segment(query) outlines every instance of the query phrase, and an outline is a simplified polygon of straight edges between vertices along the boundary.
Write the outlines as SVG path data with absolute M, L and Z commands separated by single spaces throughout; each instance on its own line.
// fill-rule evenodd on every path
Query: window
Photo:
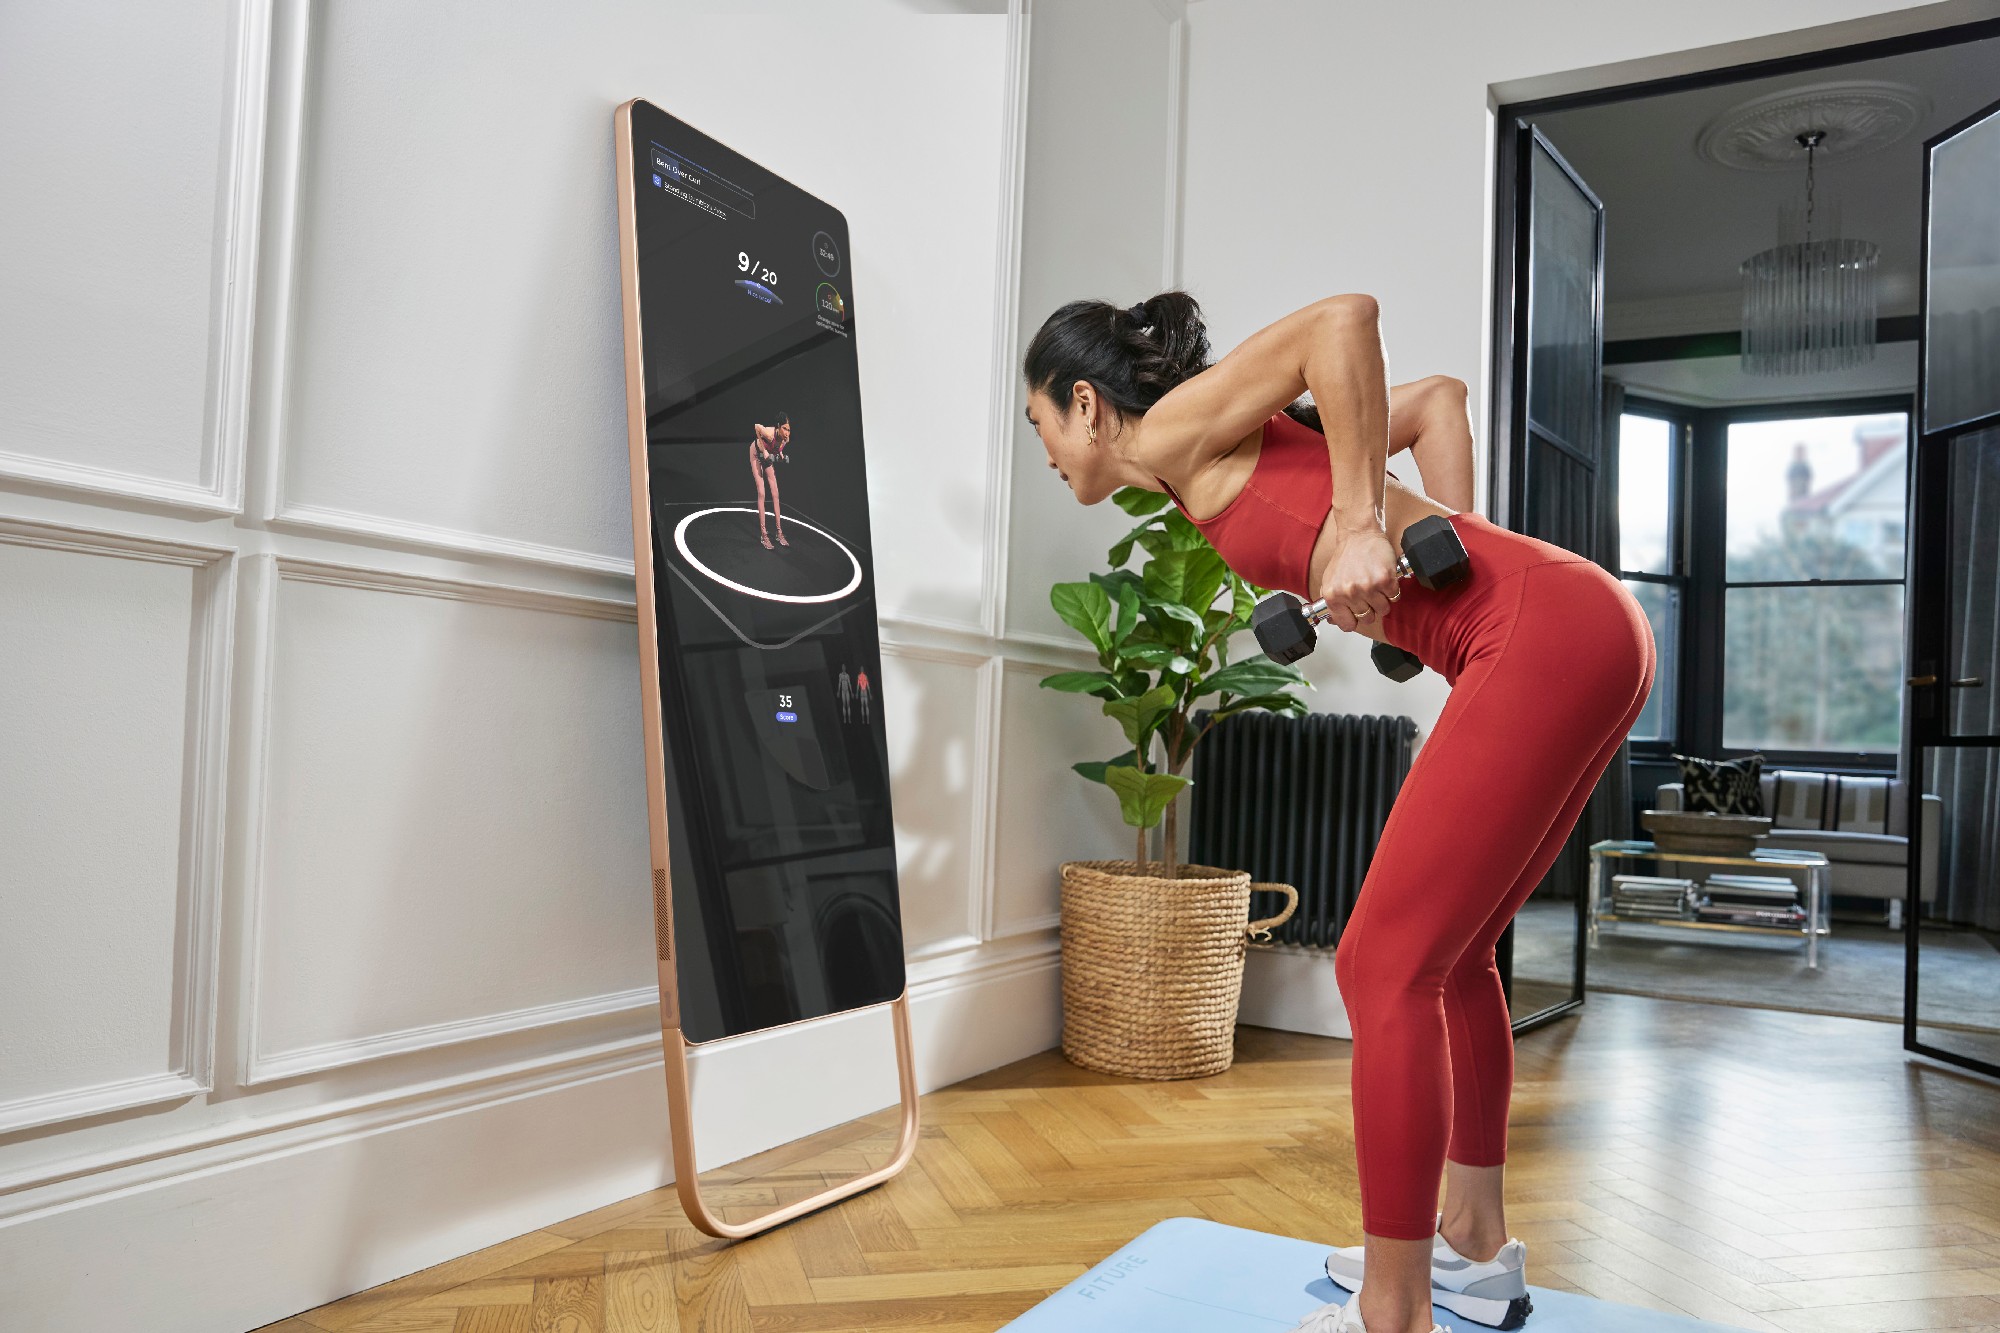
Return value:
M 1728 422 L 1727 427 L 1722 738 L 1728 748 L 1894 753 L 1900 742 L 1903 660 L 1903 524 L 1907 486 L 1907 416 L 1899 413 Z
M 1649 617 L 1658 655 L 1654 686 L 1629 735 L 1634 741 L 1671 739 L 1675 727 L 1674 706 L 1682 575 L 1676 567 L 1673 506 L 1676 447 L 1681 428 L 1674 421 L 1630 412 L 1621 415 L 1618 446 L 1620 576 Z
M 1619 427 L 1620 574 L 1650 618 L 1659 655 L 1655 688 L 1630 736 L 1638 749 L 1661 759 L 1671 750 L 1717 756 L 1763 751 L 1767 765 L 1893 768 L 1900 748 L 1904 673 L 1905 528 L 1909 470 L 1907 399 L 1703 408 L 1628 396 Z

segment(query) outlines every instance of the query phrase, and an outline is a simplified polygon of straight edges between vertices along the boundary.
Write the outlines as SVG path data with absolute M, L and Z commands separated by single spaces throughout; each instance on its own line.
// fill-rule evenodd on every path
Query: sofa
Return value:
M 1758 846 L 1822 852 L 1829 861 L 1829 889 L 1832 894 L 1877 898 L 1885 902 L 1891 927 L 1899 926 L 1907 890 L 1908 843 L 1908 782 L 1900 777 L 1851 775 L 1780 769 L 1761 773 L 1759 785 L 1765 814 L 1774 822 Z M 1919 876 L 1919 892 L 1923 903 L 1935 901 L 1942 801 L 1937 795 L 1922 796 L 1922 839 L 1926 852 Z M 1701 880 L 1709 870 L 1741 871 L 1743 867 L 1662 859 L 1660 873 Z M 1675 782 L 1658 785 L 1653 809 L 1683 809 L 1683 784 Z

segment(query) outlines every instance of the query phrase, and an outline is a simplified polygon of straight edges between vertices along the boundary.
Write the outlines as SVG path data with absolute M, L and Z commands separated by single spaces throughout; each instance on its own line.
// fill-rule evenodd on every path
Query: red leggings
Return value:
M 1501 528 L 1475 513 L 1449 519 L 1467 547 L 1473 573 L 1454 587 L 1434 592 L 1409 582 L 1382 622 L 1384 636 L 1445 676 L 1452 691 L 1396 799 L 1336 953 L 1337 979 L 1353 1032 L 1351 1090 L 1364 1229 L 1368 1235 L 1418 1240 L 1431 1237 L 1445 1158 L 1476 1167 L 1504 1163 L 1514 1062 L 1510 1019 L 1494 955 L 1495 941 L 1559 854 L 1599 778 L 1646 702 L 1655 674 L 1655 647 L 1648 620 L 1632 595 L 1602 567 L 1557 546 Z

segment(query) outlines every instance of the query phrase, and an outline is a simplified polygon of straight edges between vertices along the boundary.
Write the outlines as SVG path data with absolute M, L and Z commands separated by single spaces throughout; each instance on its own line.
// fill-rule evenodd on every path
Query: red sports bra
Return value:
M 1280 411 L 1264 421 L 1259 455 L 1241 492 L 1221 512 L 1206 520 L 1194 519 L 1170 485 L 1158 478 L 1177 507 L 1201 531 L 1231 570 L 1260 587 L 1288 590 L 1310 600 L 1315 596 L 1309 588 L 1311 554 L 1332 503 L 1331 463 L 1325 436 Z

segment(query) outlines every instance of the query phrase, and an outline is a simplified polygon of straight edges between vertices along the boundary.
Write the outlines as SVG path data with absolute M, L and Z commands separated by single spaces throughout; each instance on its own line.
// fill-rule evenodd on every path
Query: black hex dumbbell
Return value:
M 1410 525 L 1402 535 L 1397 578 L 1414 577 L 1424 588 L 1437 589 L 1456 583 L 1469 573 L 1469 559 L 1460 537 L 1444 516 L 1430 515 Z M 1292 594 L 1280 591 L 1261 601 L 1253 612 L 1252 627 L 1264 652 L 1278 662 L 1292 663 L 1312 652 L 1317 642 L 1316 626 L 1328 616 L 1324 599 L 1305 604 Z M 1379 644 L 1371 655 L 1382 674 L 1405 681 L 1422 669 L 1413 655 L 1389 645 Z
M 1371 648 L 1371 659 L 1380 674 L 1399 683 L 1406 682 L 1422 672 L 1424 668 L 1420 659 L 1413 653 L 1385 642 L 1377 642 Z

